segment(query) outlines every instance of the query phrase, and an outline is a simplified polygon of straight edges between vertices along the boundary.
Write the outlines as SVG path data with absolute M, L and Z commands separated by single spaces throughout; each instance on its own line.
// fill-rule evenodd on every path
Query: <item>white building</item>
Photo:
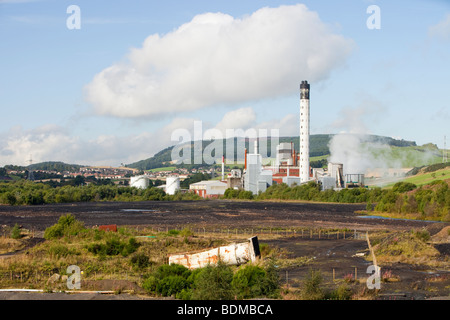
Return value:
M 189 189 L 193 192 L 204 198 L 211 198 L 220 196 L 224 194 L 227 188 L 227 183 L 225 182 L 220 181 L 216 180 L 211 180 L 207 181 L 201 181 L 190 185 Z
M 253 154 L 247 154 L 247 166 L 246 171 L 244 177 L 244 190 L 249 191 L 256 195 L 260 192 L 265 192 L 268 186 L 271 186 L 273 182 L 273 172 L 270 170 L 264 170 L 262 166 L 262 156 L 258 152 L 257 141 L 255 141 L 255 149 Z

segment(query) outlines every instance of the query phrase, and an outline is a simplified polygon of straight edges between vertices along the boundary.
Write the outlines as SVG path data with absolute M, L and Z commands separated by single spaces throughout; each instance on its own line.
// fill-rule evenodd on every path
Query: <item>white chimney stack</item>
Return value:
M 309 181 L 310 177 L 309 148 L 310 124 L 310 86 L 307 81 L 303 81 L 300 85 L 300 148 L 299 175 L 301 183 Z

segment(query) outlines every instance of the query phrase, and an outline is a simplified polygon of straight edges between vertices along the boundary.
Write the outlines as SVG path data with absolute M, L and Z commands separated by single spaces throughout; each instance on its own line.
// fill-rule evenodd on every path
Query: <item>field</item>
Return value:
M 450 168 L 445 168 L 447 169 L 436 170 L 438 171 L 427 173 L 420 173 L 411 177 L 408 177 L 401 181 L 412 183 L 418 186 L 420 186 L 428 184 L 436 180 L 443 180 L 450 179 Z
M 60 272 L 71 264 L 80 264 L 85 272 L 83 285 L 86 290 L 109 290 L 116 293 L 133 292 L 128 298 L 156 298 L 142 291 L 142 272 L 135 270 L 129 260 L 134 255 L 101 258 L 86 249 L 94 243 L 107 239 L 111 235 L 98 236 L 95 230 L 98 225 L 117 224 L 119 228 L 118 238 L 124 243 L 134 236 L 140 245 L 136 252 L 149 256 L 153 267 L 165 262 L 169 252 L 185 252 L 243 240 L 255 234 L 259 238 L 263 258 L 276 257 L 282 289 L 282 299 L 301 299 L 301 290 L 304 280 L 311 268 L 320 271 L 323 279 L 322 285 L 330 290 L 345 285 L 351 290 L 353 299 L 384 299 L 388 298 L 419 299 L 434 297 L 448 297 L 450 287 L 449 270 L 449 248 L 446 234 L 438 240 L 434 237 L 448 224 L 417 221 L 363 218 L 358 212 L 364 209 L 366 205 L 322 204 L 302 202 L 274 202 L 210 200 L 206 201 L 106 203 L 82 203 L 36 206 L 0 206 L 0 223 L 3 227 L 3 238 L 9 240 L 6 230 L 18 223 L 26 235 L 11 252 L 2 251 L 0 266 L 2 277 L 0 284 L 1 288 L 20 287 L 45 288 L 53 270 Z M 82 238 L 67 237 L 59 241 L 43 240 L 43 231 L 58 222 L 59 217 L 71 213 L 88 228 Z M 423 254 L 411 255 L 405 244 L 396 249 L 405 254 L 387 252 L 383 239 L 398 238 L 415 230 L 426 230 L 431 236 L 424 245 Z M 380 292 L 370 292 L 366 289 L 367 267 L 372 264 L 365 235 L 367 231 L 380 254 L 379 264 L 386 273 Z M 0 298 L 17 298 L 17 294 L 1 293 Z

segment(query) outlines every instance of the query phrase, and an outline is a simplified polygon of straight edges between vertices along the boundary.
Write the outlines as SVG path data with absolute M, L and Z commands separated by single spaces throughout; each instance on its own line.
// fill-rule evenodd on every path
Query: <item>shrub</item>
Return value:
M 191 275 L 191 271 L 182 265 L 174 264 L 168 265 L 163 265 L 158 268 L 153 274 L 149 275 L 143 283 L 142 287 L 149 292 L 157 293 L 163 296 L 169 296 L 176 295 L 189 288 L 191 284 L 189 277 Z
M 133 256 L 130 260 L 131 265 L 138 269 L 142 269 L 146 268 L 150 265 L 150 261 L 148 257 L 144 254 L 140 253 Z
M 129 238 L 128 242 L 122 241 L 117 237 L 112 238 L 107 240 L 105 244 L 93 243 L 87 247 L 88 251 L 94 254 L 100 255 L 104 255 L 113 256 L 121 254 L 124 256 L 128 256 L 130 254 L 135 252 L 139 246 L 139 243 L 133 238 Z
M 322 284 L 323 279 L 320 271 L 315 271 L 312 269 L 310 269 L 308 275 L 305 279 L 303 285 L 303 287 L 301 293 L 302 298 L 306 300 L 319 300 L 324 298 L 325 296 L 324 292 L 321 286 Z
M 257 266 L 247 265 L 238 271 L 237 271 L 232 280 L 231 284 L 235 292 L 238 299 L 245 299 L 259 297 L 263 295 L 264 293 L 263 281 L 267 273 L 261 268 Z
M 70 214 L 60 216 L 60 217 L 56 224 L 50 227 L 46 228 L 44 234 L 44 238 L 48 240 L 56 238 L 60 238 L 64 236 L 77 235 L 80 231 L 84 229 L 84 225 L 81 221 L 76 220 L 74 216 Z
M 18 224 L 16 223 L 12 229 L 11 232 L 11 238 L 16 239 L 20 239 L 22 236 L 20 228 Z
M 430 234 L 428 230 L 424 229 L 417 231 L 413 231 L 413 233 L 415 236 L 415 237 L 424 242 L 426 242 L 430 240 Z
M 336 289 L 330 293 L 328 298 L 332 300 L 350 300 L 352 295 L 352 291 L 348 286 L 348 285 L 344 283 L 340 285 L 339 285 L 337 289 Z
M 230 267 L 221 262 L 220 262 L 215 266 L 208 265 L 200 270 L 196 277 L 193 287 L 192 299 L 199 300 L 228 300 L 233 299 L 233 292 L 231 284 L 233 277 L 233 273 Z
M 415 184 L 407 182 L 399 182 L 393 185 L 392 191 L 400 193 L 411 191 L 417 188 L 417 187 Z
M 57 258 L 67 257 L 72 252 L 66 246 L 58 243 L 53 245 L 48 249 L 49 254 L 56 257 Z

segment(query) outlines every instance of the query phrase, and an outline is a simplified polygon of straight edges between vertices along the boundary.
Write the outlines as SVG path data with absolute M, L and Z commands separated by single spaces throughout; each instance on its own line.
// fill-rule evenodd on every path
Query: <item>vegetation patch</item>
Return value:
M 404 263 L 416 264 L 435 265 L 440 263 L 435 259 L 439 256 L 439 252 L 430 244 L 426 242 L 430 240 L 430 234 L 425 230 L 412 230 L 409 232 L 395 232 L 387 236 L 373 238 L 373 246 L 375 254 L 379 263 L 403 262 Z

